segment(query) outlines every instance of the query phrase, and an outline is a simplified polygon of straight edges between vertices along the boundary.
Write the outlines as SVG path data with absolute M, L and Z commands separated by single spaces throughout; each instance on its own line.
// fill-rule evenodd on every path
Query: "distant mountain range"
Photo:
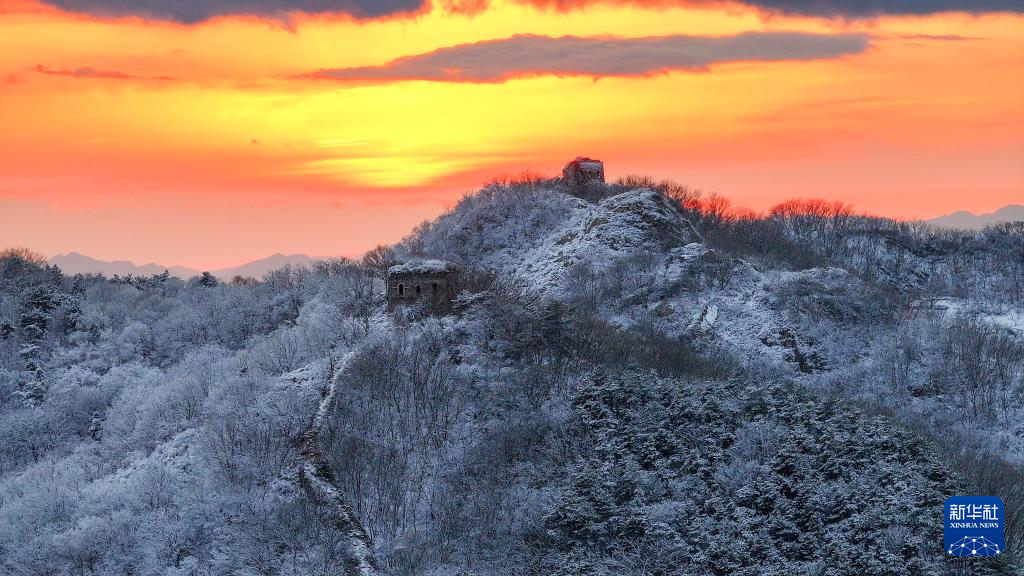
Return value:
M 973 229 L 980 229 L 993 224 L 1015 221 L 1024 221 L 1024 205 L 1014 204 L 1003 207 L 992 213 L 978 215 L 967 211 L 959 211 L 932 219 L 927 221 L 934 225 L 946 228 Z
M 104 261 L 74 252 L 58 255 L 49 259 L 49 263 L 58 266 L 65 274 L 88 273 L 100 273 L 110 277 L 114 275 L 124 276 L 129 274 L 137 276 L 159 274 L 167 270 L 171 275 L 182 278 L 188 278 L 201 274 L 201 270 L 180 266 L 168 266 L 152 263 L 138 265 L 126 260 Z M 209 271 L 221 279 L 230 279 L 237 275 L 248 277 L 261 278 L 268 272 L 282 267 L 287 264 L 300 265 L 308 265 L 320 259 L 303 254 L 293 254 L 287 255 L 278 253 L 268 257 L 237 266 Z
M 49 262 L 60 267 L 65 274 L 88 273 L 100 273 L 110 277 L 114 275 L 124 276 L 130 274 L 135 276 L 159 274 L 166 270 L 174 276 L 187 279 L 202 273 L 202 270 L 181 266 L 169 266 L 153 263 L 139 265 L 127 260 L 104 261 L 75 252 L 50 257 Z M 959 211 L 926 221 L 938 227 L 965 229 L 980 229 L 986 226 L 1003 222 L 1024 221 L 1024 205 L 1012 204 L 988 214 L 976 214 L 966 211 Z M 262 278 L 266 273 L 288 264 L 309 266 L 312 262 L 323 259 L 302 254 L 277 254 L 237 266 L 209 271 L 221 279 L 230 279 L 238 275 L 245 277 Z

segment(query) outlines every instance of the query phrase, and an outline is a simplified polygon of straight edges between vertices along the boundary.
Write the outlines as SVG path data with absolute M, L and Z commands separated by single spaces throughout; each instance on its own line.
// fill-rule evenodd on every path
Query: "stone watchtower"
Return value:
M 562 176 L 563 181 L 570 186 L 579 187 L 591 182 L 605 182 L 604 166 L 602 161 L 585 157 L 578 157 L 567 163 L 563 169 Z
M 393 266 L 388 270 L 387 289 L 387 300 L 389 308 L 393 310 L 396 306 L 423 303 L 432 312 L 446 312 L 451 310 L 453 301 L 457 291 L 458 267 L 451 263 L 439 260 L 426 259 L 422 260 L 413 260 Z

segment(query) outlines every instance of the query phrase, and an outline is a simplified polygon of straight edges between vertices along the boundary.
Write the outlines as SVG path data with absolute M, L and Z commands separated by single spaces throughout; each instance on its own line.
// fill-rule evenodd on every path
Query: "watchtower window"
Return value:
M 421 291 L 421 286 L 417 285 L 415 288 L 416 293 L 419 294 Z
M 432 291 L 434 295 L 437 295 L 438 293 L 438 288 L 439 288 L 437 283 L 432 283 Z
M 402 283 L 398 284 L 398 294 L 400 295 L 404 295 L 404 284 L 400 284 Z

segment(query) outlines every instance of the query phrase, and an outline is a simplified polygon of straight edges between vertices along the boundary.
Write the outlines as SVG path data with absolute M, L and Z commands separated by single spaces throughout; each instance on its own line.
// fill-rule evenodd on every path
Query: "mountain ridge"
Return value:
M 128 260 L 102 260 L 74 251 L 68 253 L 55 255 L 47 260 L 50 264 L 58 266 L 65 274 L 72 275 L 76 274 L 99 273 L 106 276 L 123 275 L 145 276 L 159 274 L 166 270 L 173 276 L 185 279 L 201 274 L 204 270 L 177 265 L 167 266 L 155 263 L 137 264 Z M 294 265 L 308 265 L 323 258 L 296 253 L 292 254 L 275 253 L 267 257 L 247 262 L 234 266 L 210 270 L 213 275 L 226 280 L 238 276 L 261 278 L 265 274 L 289 264 Z
M 1015 221 L 1024 221 L 1024 204 L 1009 204 L 989 213 L 976 214 L 970 211 L 962 210 L 927 220 L 930 224 L 944 228 L 954 228 L 976 230 L 982 229 L 990 225 Z

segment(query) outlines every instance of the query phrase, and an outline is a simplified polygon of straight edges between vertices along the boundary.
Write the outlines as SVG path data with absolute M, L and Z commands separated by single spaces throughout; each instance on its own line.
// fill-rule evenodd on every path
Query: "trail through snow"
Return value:
M 354 352 L 348 352 L 330 374 L 328 387 L 325 391 L 309 427 L 302 436 L 301 455 L 303 461 L 298 469 L 298 482 L 312 499 L 329 508 L 335 516 L 335 524 L 339 531 L 348 537 L 347 554 L 352 567 L 359 576 L 375 576 L 379 573 L 370 538 L 363 528 L 351 507 L 334 485 L 330 468 L 325 459 L 318 449 L 318 439 L 334 403 L 338 382 Z

